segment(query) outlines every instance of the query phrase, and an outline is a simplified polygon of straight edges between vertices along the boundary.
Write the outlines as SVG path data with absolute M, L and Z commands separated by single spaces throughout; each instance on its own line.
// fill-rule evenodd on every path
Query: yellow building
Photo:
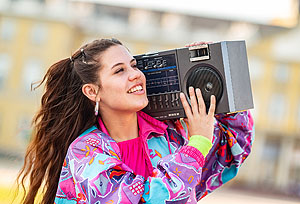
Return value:
M 236 183 L 243 181 L 249 186 L 265 191 L 279 192 L 291 195 L 300 195 L 300 91 L 300 57 L 295 57 L 295 52 L 299 52 L 296 46 L 300 39 L 295 36 L 294 38 L 289 34 L 296 32 L 300 34 L 300 27 L 288 31 L 261 40 L 249 49 L 249 62 L 255 106 L 254 113 L 256 135 L 252 153 L 249 159 L 242 168 L 241 172 Z M 289 44 L 292 46 L 285 46 Z
M 35 91 L 31 91 L 31 83 L 41 80 L 46 70 L 50 65 L 58 60 L 69 56 L 78 46 L 81 36 L 80 32 L 67 23 L 62 21 L 43 18 L 35 18 L 23 16 L 11 15 L 3 12 L 0 16 L 0 122 L 0 154 L 13 157 L 21 154 L 24 150 L 28 142 L 31 131 L 30 125 L 33 115 L 37 110 L 40 100 L 41 93 L 44 88 L 40 88 Z

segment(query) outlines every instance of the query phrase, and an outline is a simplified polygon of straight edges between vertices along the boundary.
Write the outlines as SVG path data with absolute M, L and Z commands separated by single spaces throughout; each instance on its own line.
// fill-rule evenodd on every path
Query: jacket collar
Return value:
M 167 129 L 168 126 L 164 123 L 160 121 L 159 121 L 152 117 L 141 111 L 139 111 L 138 114 L 138 122 L 140 130 L 140 135 L 144 137 L 145 140 L 151 132 L 155 133 L 162 134 L 166 133 Z
M 150 133 L 165 134 L 168 126 L 164 123 L 155 119 L 152 117 L 141 111 L 137 112 L 137 113 L 139 129 L 139 134 L 142 138 L 145 141 L 148 137 Z M 101 118 L 102 117 L 98 117 L 98 122 L 100 130 L 101 131 L 107 135 L 109 135 L 109 134 Z

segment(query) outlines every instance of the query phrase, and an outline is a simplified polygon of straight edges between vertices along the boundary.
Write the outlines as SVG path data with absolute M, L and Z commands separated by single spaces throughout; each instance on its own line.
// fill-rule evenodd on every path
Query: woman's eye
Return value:
M 135 64 L 131 66 L 134 68 L 137 68 L 137 65 Z
M 114 73 L 116 74 L 121 72 L 124 71 L 124 68 L 120 68 Z

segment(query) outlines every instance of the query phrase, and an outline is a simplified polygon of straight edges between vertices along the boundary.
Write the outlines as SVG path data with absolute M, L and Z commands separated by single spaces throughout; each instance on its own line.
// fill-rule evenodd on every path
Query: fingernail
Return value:
M 198 88 L 196 88 L 196 91 L 199 92 L 201 90 Z

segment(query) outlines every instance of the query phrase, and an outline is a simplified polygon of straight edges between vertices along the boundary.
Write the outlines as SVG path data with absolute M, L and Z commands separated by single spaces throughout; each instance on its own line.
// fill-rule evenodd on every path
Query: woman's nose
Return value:
M 137 79 L 141 77 L 141 71 L 137 68 L 132 68 L 129 76 L 129 80 L 131 81 Z

